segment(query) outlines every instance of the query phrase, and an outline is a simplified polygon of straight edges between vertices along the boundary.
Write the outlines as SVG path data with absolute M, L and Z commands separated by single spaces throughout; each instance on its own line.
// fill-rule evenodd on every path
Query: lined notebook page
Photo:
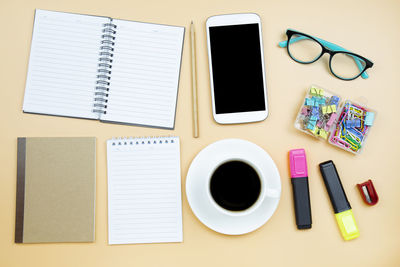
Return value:
M 120 20 L 112 20 L 117 25 L 110 91 L 108 101 L 107 114 L 101 116 L 101 120 L 168 128 L 173 128 L 174 124 L 179 78 L 184 31 L 183 27 L 171 26 Z
M 109 244 L 151 243 L 172 242 L 183 242 L 182 227 L 181 188 L 180 163 L 180 146 L 178 137 L 161 137 L 154 138 L 115 139 L 107 141 L 108 185 L 108 212 Z
M 103 24 L 109 22 L 110 18 L 74 14 L 41 10 L 36 10 L 28 71 L 23 109 L 24 112 L 28 112 L 55 115 L 88 118 L 99 118 L 92 111 L 93 107 L 94 91 L 98 66 L 99 53 Z

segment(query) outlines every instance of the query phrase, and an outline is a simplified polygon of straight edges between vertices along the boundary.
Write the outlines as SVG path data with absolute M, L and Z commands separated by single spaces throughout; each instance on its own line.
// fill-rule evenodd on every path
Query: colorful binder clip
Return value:
M 371 180 L 369 180 L 365 182 L 360 184 L 357 184 L 357 186 L 361 194 L 362 198 L 366 204 L 372 206 L 376 204 L 378 202 L 379 198 L 376 191 L 374 186 Z

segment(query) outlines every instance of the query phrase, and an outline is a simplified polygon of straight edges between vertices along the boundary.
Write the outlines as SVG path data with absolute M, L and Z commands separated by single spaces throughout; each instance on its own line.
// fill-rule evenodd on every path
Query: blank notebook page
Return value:
M 115 139 L 107 141 L 108 183 L 108 212 L 109 244 L 151 243 L 172 242 L 182 242 L 181 182 L 180 169 L 180 146 L 178 137 L 162 137 L 158 138 L 141 138 Z
M 96 119 L 99 116 L 92 112 L 93 107 L 94 91 L 98 66 L 99 53 L 103 24 L 109 22 L 110 18 L 65 13 L 41 10 L 36 10 L 28 71 L 23 109 L 26 112 Z
M 184 31 L 184 27 L 162 25 L 120 20 L 112 20 L 117 27 L 116 30 L 111 82 L 107 108 L 107 113 L 101 116 L 101 120 L 143 125 L 154 126 L 164 128 L 173 128 L 174 124 L 179 77 Z

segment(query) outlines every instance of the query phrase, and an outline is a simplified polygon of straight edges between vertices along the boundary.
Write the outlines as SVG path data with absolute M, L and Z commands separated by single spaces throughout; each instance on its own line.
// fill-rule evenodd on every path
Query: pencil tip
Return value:
M 193 24 L 193 21 L 191 21 L 191 24 Z

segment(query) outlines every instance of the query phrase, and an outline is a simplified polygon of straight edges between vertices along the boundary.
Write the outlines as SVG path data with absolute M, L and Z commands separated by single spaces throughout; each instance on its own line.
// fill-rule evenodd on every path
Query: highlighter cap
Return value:
M 290 168 L 291 178 L 295 178 L 308 177 L 307 163 L 306 158 L 305 150 L 303 149 L 294 149 L 289 151 Z
M 350 240 L 356 238 L 360 235 L 354 216 L 352 211 L 351 209 L 346 211 L 345 211 L 335 214 L 336 219 L 340 230 L 342 235 L 345 240 Z

